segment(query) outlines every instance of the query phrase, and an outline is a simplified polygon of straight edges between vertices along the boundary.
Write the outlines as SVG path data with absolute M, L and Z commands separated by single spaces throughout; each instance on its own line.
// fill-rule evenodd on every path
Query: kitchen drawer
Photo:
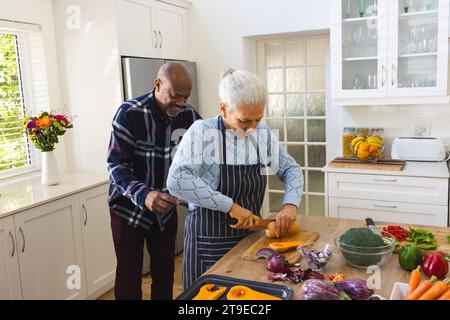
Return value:
M 448 206 L 448 179 L 410 177 L 382 175 L 359 174 L 329 173 L 328 177 L 329 191 L 329 197 L 335 197 L 376 200 L 439 205 L 444 206 Z
M 361 220 L 363 225 L 365 217 L 370 217 L 377 221 L 392 223 L 407 224 L 414 224 L 436 226 L 447 227 L 448 223 L 448 206 L 425 205 L 421 204 L 394 202 L 378 201 L 342 198 L 328 197 L 329 215 L 331 217 Z

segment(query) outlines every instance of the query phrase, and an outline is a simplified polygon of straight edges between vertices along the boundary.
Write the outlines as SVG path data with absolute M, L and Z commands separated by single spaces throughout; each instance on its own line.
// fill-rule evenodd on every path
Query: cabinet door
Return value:
M 82 248 L 81 230 L 78 200 L 77 196 L 71 196 L 18 213 L 14 217 L 17 239 L 17 247 L 19 258 L 23 297 L 25 299 L 86 299 L 85 271 Z
M 21 285 L 20 281 L 19 266 L 17 255 L 17 246 L 15 238 L 13 217 L 11 216 L 0 220 L 0 300 L 6 300 L 8 299 L 13 300 L 22 299 Z
M 107 184 L 85 191 L 79 194 L 79 198 L 81 207 L 81 218 L 83 241 L 83 249 L 85 260 L 88 297 L 114 281 L 115 276 L 116 260 L 110 224 L 110 218 L 109 207 L 107 202 L 108 192 L 108 185 Z
M 387 36 L 388 6 L 387 0 L 370 1 L 348 0 L 334 0 L 332 11 L 331 46 L 331 53 L 333 69 L 333 91 L 335 99 L 386 97 L 387 92 Z
M 187 55 L 186 50 L 186 9 L 185 9 L 157 1 L 157 25 L 159 40 L 158 46 L 159 56 L 168 59 L 177 59 L 181 60 L 186 59 Z
M 118 31 L 119 51 L 120 55 L 126 56 L 157 57 L 157 51 L 156 49 L 158 41 L 154 18 L 155 14 L 155 5 L 153 0 L 118 0 Z
M 389 24 L 389 95 L 401 97 L 414 96 L 447 96 L 448 69 L 448 34 L 449 0 L 424 0 L 420 1 L 404 0 L 394 0 L 389 2 L 390 19 Z

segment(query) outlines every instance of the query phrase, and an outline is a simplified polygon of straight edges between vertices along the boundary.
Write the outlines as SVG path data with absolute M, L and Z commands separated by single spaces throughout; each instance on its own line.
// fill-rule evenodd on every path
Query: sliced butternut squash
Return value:
M 281 253 L 282 252 L 289 251 L 287 250 L 293 249 L 300 245 L 304 244 L 304 242 L 296 241 L 298 242 L 275 242 L 269 243 L 269 247 L 274 250 Z
M 220 298 L 226 291 L 226 287 L 219 287 L 213 284 L 206 284 L 201 287 L 198 294 L 192 299 L 195 300 L 216 300 Z
M 300 230 L 300 223 L 297 221 L 295 221 L 291 226 L 287 234 L 279 235 L 276 234 L 275 229 L 275 222 L 273 222 L 269 223 L 265 231 L 266 233 L 266 237 L 269 238 L 279 238 L 283 236 L 290 236 L 299 232 Z
M 230 300 L 280 300 L 282 299 L 271 295 L 259 292 L 245 286 L 239 285 L 235 286 L 230 289 L 227 295 L 227 299 Z

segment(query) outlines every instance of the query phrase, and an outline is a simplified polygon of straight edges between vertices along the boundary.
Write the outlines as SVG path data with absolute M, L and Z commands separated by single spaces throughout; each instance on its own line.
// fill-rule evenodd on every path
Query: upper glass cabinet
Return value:
M 369 104 L 383 104 L 392 102 L 396 104 L 409 103 L 406 99 L 397 99 L 404 97 L 432 96 L 447 99 L 448 34 L 449 0 L 333 0 L 331 36 L 331 49 L 333 88 L 334 99 L 343 99 L 347 101 L 355 99 L 362 104 L 367 104 L 361 99 L 372 98 Z

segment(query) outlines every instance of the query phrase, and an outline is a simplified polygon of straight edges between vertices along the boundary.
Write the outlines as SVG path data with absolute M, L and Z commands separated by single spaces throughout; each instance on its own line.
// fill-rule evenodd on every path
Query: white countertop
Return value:
M 0 218 L 40 205 L 71 195 L 109 182 L 107 173 L 97 172 L 80 171 L 78 172 L 61 172 L 59 185 L 49 186 L 41 184 L 41 175 L 37 174 L 31 175 L 25 179 L 21 178 L 16 182 L 10 182 L 7 184 L 0 184 Z
M 330 167 L 327 165 L 321 170 L 324 172 L 347 173 L 379 175 L 404 176 L 421 177 L 438 178 L 442 178 L 449 179 L 450 175 L 448 166 L 446 162 L 421 162 L 407 161 L 403 171 L 379 170 L 362 169 L 348 168 L 338 168 Z

